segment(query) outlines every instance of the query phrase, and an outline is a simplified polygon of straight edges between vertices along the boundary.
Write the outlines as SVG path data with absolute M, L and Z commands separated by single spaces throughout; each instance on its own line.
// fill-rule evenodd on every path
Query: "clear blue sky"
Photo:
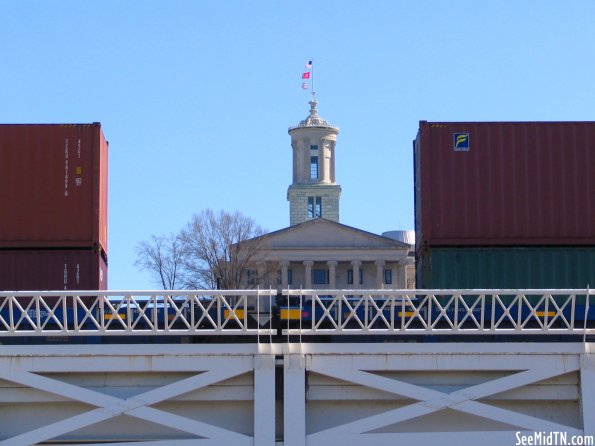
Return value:
M 412 144 L 420 120 L 438 121 L 533 120 L 595 120 L 595 0 L 555 1 L 519 0 L 469 1 L 197 1 L 56 1 L 8 0 L 0 3 L 0 123 L 28 123 L 101 122 L 110 145 L 109 174 L 109 289 L 151 289 L 156 285 L 134 266 L 136 244 L 152 235 L 179 231 L 196 211 L 207 208 L 241 211 L 272 231 L 290 224 L 286 190 L 291 181 L 291 149 L 287 128 L 307 117 L 309 94 L 299 88 L 305 61 L 314 59 L 319 114 L 340 129 L 337 151 L 337 181 L 342 187 L 341 222 L 372 232 L 413 228 L 413 177 Z

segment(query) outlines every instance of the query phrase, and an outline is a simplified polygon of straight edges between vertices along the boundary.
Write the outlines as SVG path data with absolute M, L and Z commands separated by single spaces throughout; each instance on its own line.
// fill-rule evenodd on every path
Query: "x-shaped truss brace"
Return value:
M 122 415 L 127 415 L 198 436 L 205 439 L 205 443 L 214 440 L 216 445 L 224 442 L 241 445 L 252 445 L 252 440 L 247 436 L 192 419 L 149 407 L 158 403 L 250 371 L 252 368 L 245 367 L 240 369 L 236 368 L 232 370 L 224 368 L 211 369 L 190 377 L 125 399 L 115 397 L 29 372 L 25 371 L 14 371 L 0 372 L 0 379 L 6 380 L 97 407 L 95 409 L 5 440 L 0 442 L 0 446 L 24 446 L 34 444 Z M 201 440 L 196 438 L 193 442 Z M 162 444 L 158 441 L 154 444 Z
M 450 393 L 446 393 L 360 370 L 343 370 L 313 365 L 309 371 L 345 381 L 417 400 L 417 403 L 321 431 L 309 436 L 313 439 L 329 439 L 338 434 L 358 435 L 445 409 L 450 409 L 518 427 L 518 430 L 543 431 L 562 431 L 577 435 L 582 433 L 575 428 L 479 402 L 476 400 L 573 371 L 559 366 L 532 369 L 519 371 L 510 375 L 476 385 Z

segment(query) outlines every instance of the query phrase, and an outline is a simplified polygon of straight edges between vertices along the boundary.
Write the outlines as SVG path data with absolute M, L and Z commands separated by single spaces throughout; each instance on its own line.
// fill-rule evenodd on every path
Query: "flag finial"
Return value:
M 318 101 L 317 103 L 315 93 L 316 92 L 312 91 L 312 97 L 310 102 L 309 103 L 311 107 L 310 110 L 310 115 L 312 116 L 316 116 L 317 114 L 317 107 Z

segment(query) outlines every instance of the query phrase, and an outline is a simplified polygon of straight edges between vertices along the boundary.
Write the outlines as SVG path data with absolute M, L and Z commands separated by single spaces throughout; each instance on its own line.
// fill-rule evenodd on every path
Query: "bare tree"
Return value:
M 216 214 L 211 209 L 206 209 L 195 215 L 182 231 L 180 237 L 185 249 L 184 268 L 186 272 L 186 285 L 191 288 L 201 288 L 238 289 L 243 285 L 242 274 L 253 261 L 255 256 L 263 246 L 260 236 L 266 232 L 252 219 L 238 212 L 230 213 L 223 211 Z
M 182 272 L 184 253 L 184 246 L 179 236 L 172 234 L 164 236 L 158 236 L 152 235 L 150 241 L 141 241 L 137 247 L 137 260 L 135 264 L 144 270 L 148 271 L 156 282 L 160 283 L 164 290 L 174 290 L 178 286 L 184 286 Z

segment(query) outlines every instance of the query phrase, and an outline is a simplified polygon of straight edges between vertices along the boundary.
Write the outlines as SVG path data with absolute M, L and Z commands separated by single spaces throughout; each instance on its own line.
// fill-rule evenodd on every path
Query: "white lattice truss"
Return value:
M 261 328 L 257 321 L 264 316 L 267 322 L 271 319 L 272 301 L 277 292 L 273 290 L 227 290 L 223 291 L 201 290 L 195 291 L 133 291 L 27 292 L 0 292 L 0 337 L 17 334 L 21 336 L 46 336 L 50 335 L 83 336 L 99 334 L 105 336 L 138 335 L 186 335 L 199 334 L 204 335 L 271 334 L 270 327 Z
M 353 345 L 337 346 L 334 354 L 321 354 L 325 347 L 310 345 L 286 359 L 285 446 L 313 446 L 335 444 L 346 446 L 368 444 L 379 446 L 392 446 L 398 444 L 432 445 L 441 444 L 474 445 L 494 445 L 517 444 L 516 434 L 531 435 L 535 432 L 546 434 L 552 432 L 564 433 L 569 440 L 573 436 L 589 436 L 591 442 L 595 434 L 592 395 L 595 390 L 595 361 L 592 355 L 569 354 L 573 347 L 560 347 L 568 353 L 550 354 L 541 344 L 516 346 L 510 344 L 503 349 L 501 343 L 483 347 L 473 344 L 396 347 L 400 354 L 385 345 L 369 345 L 362 348 Z M 514 402 L 522 403 L 529 393 L 527 385 L 543 390 L 549 385 L 538 386 L 544 381 L 560 379 L 574 372 L 580 375 L 580 395 L 568 390 L 552 397 L 554 401 L 546 402 L 547 396 L 531 396 L 543 401 L 534 404 L 557 404 L 555 400 L 578 399 L 582 415 L 567 424 L 553 420 L 555 413 L 534 415 L 488 403 L 491 397 L 505 394 Z M 352 405 L 354 412 L 364 411 L 366 400 L 357 401 L 364 390 L 384 392 L 401 401 L 412 400 L 410 404 L 369 416 L 354 416 L 355 420 L 350 422 L 335 421 L 334 425 L 322 428 L 309 426 L 309 421 L 315 420 L 314 414 L 300 419 L 299 414 L 309 411 L 308 406 L 326 398 Z M 379 375 L 389 372 L 421 374 L 430 372 L 441 373 L 462 373 L 471 372 L 499 376 L 452 392 L 440 391 L 396 378 Z M 416 431 L 399 431 L 399 427 L 418 418 L 448 410 L 454 425 L 458 413 L 507 426 L 499 430 L 441 431 L 436 433 L 427 425 Z M 304 375 L 309 376 L 322 376 L 338 381 L 332 388 L 341 389 L 334 391 L 316 391 L 316 384 L 307 379 L 309 390 L 303 384 Z M 548 389 L 546 393 L 552 395 L 556 390 Z M 303 392 L 310 396 L 303 400 Z
M 68 435 L 78 430 L 124 415 L 181 432 L 192 439 L 168 438 L 165 433 L 162 439 L 132 437 L 129 442 L 118 440 L 117 445 L 185 446 L 194 445 L 249 445 L 274 442 L 274 425 L 265 431 L 260 426 L 270 426 L 269 422 L 263 422 L 262 418 L 274 419 L 274 356 L 259 356 L 255 348 L 241 349 L 231 347 L 215 349 L 202 348 L 200 352 L 193 354 L 179 346 L 95 346 L 77 347 L 23 347 L 13 350 L 22 352 L 0 356 L 0 380 L 57 396 L 59 401 L 67 400 L 96 407 L 76 415 L 6 438 L 0 433 L 0 446 L 24 446 L 38 444 L 58 438 L 71 438 L 65 442 L 70 445 L 77 443 Z M 253 405 L 254 429 L 247 435 L 198 420 L 152 407 L 185 394 L 197 391 L 245 373 L 253 374 Z M 189 377 L 125 398 L 120 398 L 79 385 L 52 378 L 52 374 L 59 373 L 77 374 L 100 373 L 110 374 L 190 372 Z M 95 442 L 87 438 L 83 444 L 103 445 L 101 438 L 94 438 Z M 107 442 L 115 440 L 108 434 L 103 439 Z M 39 354 L 31 354 L 36 348 Z M 0 403 L 4 397 L 0 391 Z M 60 355 L 60 348 L 66 351 Z
M 299 326 L 287 327 L 284 333 L 305 335 L 322 334 L 346 335 L 361 334 L 421 334 L 426 333 L 441 334 L 476 334 L 481 333 L 518 334 L 523 333 L 580 334 L 595 333 L 595 306 L 592 301 L 594 293 L 591 289 L 580 290 L 283 290 L 284 294 L 299 300 L 298 306 L 309 316 L 307 320 L 301 318 Z
M 41 444 L 106 446 L 114 442 L 121 446 L 175 446 L 206 445 L 311 446 L 337 444 L 344 446 L 413 444 L 417 446 L 443 444 L 498 446 L 517 443 L 516 433 L 562 432 L 569 437 L 595 435 L 595 345 L 579 343 L 525 343 L 345 344 L 150 345 L 0 346 L 0 446 L 20 446 Z M 283 371 L 283 399 L 276 401 L 275 364 Z M 139 388 L 117 398 L 122 375 Z M 480 421 L 462 428 L 457 425 L 457 413 Z M 153 377 L 165 374 L 178 378 L 158 384 Z M 76 414 L 60 412 L 65 405 L 76 403 Z M 85 376 L 103 374 L 104 387 Z M 447 424 L 438 424 L 428 416 L 446 415 Z M 465 375 L 474 374 L 474 383 L 466 385 Z M 143 423 L 149 423 L 158 429 L 146 432 Z M 249 415 L 235 410 L 250 405 Z M 179 403 L 186 403 L 187 412 L 179 412 Z M 416 428 L 399 428 L 416 421 Z M 205 409 L 216 414 L 214 418 L 205 415 Z M 148 381 L 137 382 L 140 373 Z M 137 430 L 128 431 L 137 420 Z M 114 422 L 99 429 L 102 422 Z M 283 420 L 276 419 L 283 412 Z
M 300 314 L 296 320 L 287 322 L 284 333 L 305 335 L 328 334 L 447 334 L 593 334 L 595 330 L 595 293 L 589 289 L 571 290 L 283 290 L 282 294 L 290 300 L 285 307 Z M 59 335 L 63 336 L 180 335 L 269 335 L 275 333 L 273 323 L 277 290 L 242 290 L 204 291 L 125 292 L 0 292 L 0 336 L 38 336 Z

